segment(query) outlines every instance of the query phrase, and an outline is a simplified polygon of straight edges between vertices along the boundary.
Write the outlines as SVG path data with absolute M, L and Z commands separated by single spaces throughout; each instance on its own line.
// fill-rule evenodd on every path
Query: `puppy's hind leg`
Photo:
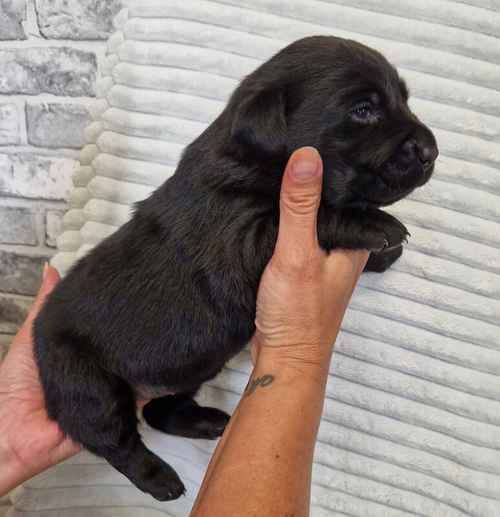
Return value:
M 230 417 L 224 412 L 215 408 L 199 406 L 193 398 L 194 392 L 190 393 L 171 395 L 152 400 L 143 408 L 143 415 L 146 422 L 152 427 L 169 434 L 191 438 L 214 439 L 222 435 Z
M 137 430 L 136 408 L 135 399 L 132 389 L 125 381 L 105 370 L 92 358 L 79 352 L 83 347 L 67 345 L 61 342 L 52 342 L 49 347 L 41 346 L 42 339 L 36 339 L 37 344 L 35 348 L 49 416 L 57 421 L 64 433 L 93 453 L 104 458 L 114 467 L 128 478 L 141 490 L 160 500 L 175 500 L 185 492 L 184 486 L 174 469 L 146 448 Z

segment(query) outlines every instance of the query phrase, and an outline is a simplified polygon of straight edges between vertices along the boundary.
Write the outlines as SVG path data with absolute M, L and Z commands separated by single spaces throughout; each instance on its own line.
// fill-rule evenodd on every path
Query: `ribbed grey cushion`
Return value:
M 413 92 L 411 106 L 437 134 L 441 153 L 434 180 L 389 210 L 406 222 L 412 236 L 402 259 L 384 276 L 364 275 L 347 315 L 336 348 L 314 467 L 312 498 L 314 516 L 397 517 L 416 515 L 433 517 L 500 516 L 500 39 L 500 3 L 496 0 L 321 0 L 204 0 L 131 1 L 118 18 L 118 31 L 111 39 L 100 89 L 102 97 L 87 133 L 89 144 L 82 152 L 82 166 L 78 173 L 54 264 L 62 270 L 129 218 L 131 203 L 145 197 L 173 172 L 182 149 L 214 119 L 241 78 L 289 42 L 311 34 L 330 34 L 357 39 L 382 51 L 400 70 Z M 188 497 L 174 503 L 158 503 L 129 486 L 126 479 L 86 453 L 30 482 L 17 495 L 15 516 L 149 516 L 161 512 L 186 517 L 207 463 L 212 444 L 182 440 L 147 431 L 147 440 L 179 469 L 188 486 Z M 236 404 L 251 367 L 245 352 L 202 392 L 201 398 L 229 410 Z M 251 496 L 251 486 L 242 501 Z

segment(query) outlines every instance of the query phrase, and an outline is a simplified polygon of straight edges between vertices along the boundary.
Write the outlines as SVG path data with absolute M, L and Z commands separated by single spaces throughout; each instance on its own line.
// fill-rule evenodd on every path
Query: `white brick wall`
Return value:
M 112 30 L 112 19 L 121 7 L 119 0 L 0 0 L 0 358 L 25 315 L 40 283 L 43 263 L 53 254 L 65 207 L 65 198 L 71 186 L 71 177 L 77 166 L 78 150 L 84 143 L 83 129 L 89 122 L 87 107 L 93 102 L 99 68 L 105 49 L 105 41 Z

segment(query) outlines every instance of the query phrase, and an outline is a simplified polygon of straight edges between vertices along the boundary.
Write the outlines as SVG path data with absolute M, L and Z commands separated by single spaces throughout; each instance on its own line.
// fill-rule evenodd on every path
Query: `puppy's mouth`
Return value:
M 435 165 L 425 169 L 420 163 L 402 164 L 394 160 L 389 160 L 380 167 L 374 170 L 365 170 L 360 174 L 364 179 L 362 187 L 358 192 L 362 202 L 368 206 L 380 206 L 389 205 L 407 196 L 410 192 L 426 183 L 430 179 Z
M 418 160 L 408 164 L 403 164 L 398 161 L 389 160 L 376 172 L 381 181 L 385 184 L 387 188 L 393 191 L 408 191 L 423 185 L 429 180 L 434 168 L 433 164 L 428 167 L 424 167 Z

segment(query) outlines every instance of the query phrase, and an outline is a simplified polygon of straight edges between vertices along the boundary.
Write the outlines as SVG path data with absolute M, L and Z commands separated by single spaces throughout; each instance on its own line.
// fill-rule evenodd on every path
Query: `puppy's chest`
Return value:
M 172 395 L 176 393 L 175 391 L 170 388 L 166 387 L 159 386 L 141 385 L 137 385 L 133 387 L 133 388 L 137 398 L 140 399 L 149 399 L 160 398 L 168 395 Z

